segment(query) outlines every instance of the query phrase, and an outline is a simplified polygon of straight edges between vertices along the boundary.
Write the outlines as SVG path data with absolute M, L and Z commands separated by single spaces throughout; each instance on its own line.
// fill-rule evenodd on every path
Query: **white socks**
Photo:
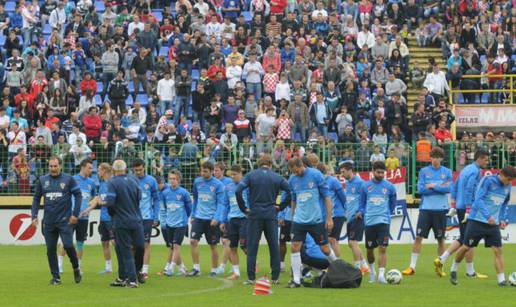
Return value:
M 167 271 L 168 271 L 171 264 L 172 263 L 169 263 L 167 262 L 163 270 L 166 272 Z
M 149 269 L 149 265 L 148 264 L 144 264 L 142 267 L 142 273 L 147 274 L 148 274 Z
M 301 274 L 302 261 L 301 260 L 301 255 L 298 251 L 297 253 L 293 253 L 291 254 L 291 258 L 293 277 L 293 281 L 298 284 L 300 284 Z
M 281 270 L 285 270 L 285 262 L 283 261 L 281 262 L 280 263 L 280 268 Z
M 454 261 L 450 269 L 451 272 L 457 272 L 458 266 L 460 264 Z
M 59 254 L 58 258 L 58 262 L 59 272 L 62 272 L 63 270 L 63 256 L 60 256 Z
M 374 263 L 369 263 L 370 271 L 370 282 L 375 282 L 376 276 L 375 266 Z
M 200 264 L 193 264 L 193 269 L 199 271 L 200 273 Z
M 380 267 L 379 270 L 378 279 L 384 280 L 385 278 L 384 273 L 385 275 L 385 269 L 384 267 Z
M 173 274 L 175 270 L 176 264 L 177 263 L 171 262 L 168 268 L 167 273 L 171 273 Z
M 415 269 L 416 267 L 417 261 L 419 254 L 417 253 L 412 253 L 411 255 L 411 259 L 410 268 Z
M 443 254 L 439 257 L 442 263 L 444 264 L 450 255 L 450 254 L 447 249 Z
M 361 262 L 363 268 L 365 268 L 369 269 L 369 267 L 368 262 L 364 259 L 362 259 Z
M 505 281 L 505 275 L 504 273 L 500 273 L 498 274 L 497 275 L 498 283 L 501 283 Z
M 239 265 L 233 265 L 232 268 L 234 274 L 240 276 L 240 274 Z
M 363 261 L 355 261 L 355 263 L 354 263 L 356 268 L 359 269 L 361 268 L 362 262 Z
M 105 263 L 105 271 L 110 272 L 112 271 L 112 261 L 110 260 L 106 260 Z
M 474 267 L 473 262 L 469 263 L 466 263 L 467 269 L 467 273 L 468 275 L 472 275 L 475 274 L 475 270 Z
M 329 262 L 333 262 L 338 259 L 335 254 L 332 248 L 330 246 L 329 249 L 329 255 L 327 255 L 327 257 L 329 261 Z
M 225 270 L 225 264 L 223 263 L 222 262 L 219 266 L 218 270 L 222 272 L 226 271 Z

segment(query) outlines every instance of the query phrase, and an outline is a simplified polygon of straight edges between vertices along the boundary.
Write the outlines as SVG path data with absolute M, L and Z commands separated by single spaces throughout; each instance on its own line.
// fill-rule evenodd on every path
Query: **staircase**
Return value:
M 418 47 L 417 43 L 414 35 L 409 35 L 409 50 L 410 54 L 409 71 L 414 67 L 417 66 L 425 71 L 428 67 L 428 58 L 433 57 L 436 63 L 438 63 L 441 69 L 446 71 L 447 63 L 443 56 L 441 48 L 427 47 Z M 415 88 L 411 81 L 407 85 L 408 88 L 407 93 L 407 99 L 409 118 L 410 118 L 414 110 L 414 104 L 416 103 L 421 89 L 419 88 Z M 411 126 L 411 119 L 409 122 Z

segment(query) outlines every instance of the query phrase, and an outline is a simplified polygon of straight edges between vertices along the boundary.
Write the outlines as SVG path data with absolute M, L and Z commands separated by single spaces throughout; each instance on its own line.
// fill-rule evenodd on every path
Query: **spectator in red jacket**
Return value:
M 34 98 L 29 92 L 28 94 L 27 89 L 25 86 L 21 86 L 23 87 L 20 87 L 20 93 L 15 96 L 15 101 L 16 107 L 19 107 L 22 100 L 25 100 L 27 103 L 27 105 L 32 111 Z
M 224 65 L 221 63 L 221 59 L 217 57 L 215 60 L 214 64 L 211 65 L 208 70 L 208 77 L 213 81 L 217 79 L 216 77 L 218 72 L 221 72 L 224 80 L 225 80 L 226 72 Z
M 271 0 L 270 5 L 270 13 L 276 15 L 283 15 L 286 7 L 287 5 L 287 0 Z
M 88 142 L 92 141 L 95 143 L 99 143 L 101 134 L 102 126 L 102 122 L 101 118 L 97 113 L 97 107 L 92 106 L 88 109 L 88 113 L 83 117 L 83 122 L 84 132 L 87 138 Z
M 438 129 L 435 130 L 434 135 L 434 136 L 437 141 L 439 145 L 441 145 L 445 142 L 449 142 L 453 140 L 453 138 L 450 132 L 446 127 L 446 122 L 445 120 L 441 120 L 440 122 L 439 120 L 439 125 Z
M 92 76 L 90 72 L 86 72 L 85 74 L 85 78 L 81 81 L 80 86 L 80 88 L 82 95 L 86 95 L 86 93 L 88 90 L 92 90 L 93 94 L 97 92 L 97 84 L 95 80 L 91 78 L 93 77 Z
M 31 83 L 30 94 L 33 98 L 34 99 L 42 92 L 44 87 L 48 85 L 48 81 L 47 81 L 43 72 L 43 70 L 38 70 L 36 77 Z
M 45 121 L 45 126 L 49 128 L 50 129 L 52 129 L 54 124 L 55 123 L 59 124 L 60 123 L 60 119 L 59 118 L 54 116 L 54 113 L 52 109 L 48 109 L 47 112 L 47 117 Z

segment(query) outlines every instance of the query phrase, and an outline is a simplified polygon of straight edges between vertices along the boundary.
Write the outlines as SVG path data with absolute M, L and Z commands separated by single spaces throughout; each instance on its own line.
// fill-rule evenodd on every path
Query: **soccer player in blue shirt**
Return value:
M 291 262 L 292 262 L 293 279 L 288 285 L 289 288 L 296 288 L 300 287 L 301 279 L 301 270 L 302 264 L 300 252 L 307 233 L 314 238 L 324 254 L 328 257 L 329 261 L 333 261 L 338 259 L 328 243 L 328 234 L 333 228 L 332 210 L 333 206 L 328 190 L 326 181 L 322 173 L 316 169 L 305 166 L 300 158 L 292 158 L 288 164 L 289 169 L 294 175 L 288 180 L 292 191 L 292 217 L 293 221 L 292 230 Z M 324 198 L 324 209 L 322 208 L 320 198 Z
M 285 263 L 285 259 L 287 251 L 287 242 L 291 242 L 291 235 L 292 221 L 291 208 L 289 204 L 282 210 L 278 214 L 278 223 L 280 227 L 279 245 L 280 251 L 280 271 L 285 273 L 286 268 Z M 281 193 L 281 203 L 286 199 L 286 193 Z
M 187 276 L 198 276 L 201 274 L 199 260 L 199 241 L 204 233 L 207 242 L 210 246 L 212 257 L 212 268 L 209 276 L 213 277 L 217 275 L 218 261 L 219 257 L 217 249 L 217 244 L 220 239 L 220 231 L 218 225 L 222 221 L 224 209 L 224 185 L 217 179 L 212 176 L 214 165 L 208 161 L 202 164 L 201 169 L 201 177 L 196 178 L 193 184 L 192 192 L 193 196 L 193 204 L 191 222 L 192 226 L 191 233 L 191 250 L 193 265 L 193 269 Z
M 246 254 L 247 228 L 247 217 L 240 209 L 238 205 L 235 192 L 238 185 L 242 179 L 242 169 L 240 165 L 234 164 L 230 170 L 230 175 L 232 178 L 232 183 L 226 186 L 225 193 L 226 196 L 225 201 L 225 209 L 223 221 L 221 225 L 221 230 L 228 233 L 230 252 L 230 259 L 233 266 L 232 271 L 232 275 L 227 278 L 230 280 L 235 280 L 240 277 L 238 247 L 240 247 Z M 244 199 L 247 204 L 248 198 L 248 190 L 244 190 Z
M 460 237 L 451 243 L 447 250 L 434 260 L 435 271 L 439 277 L 443 277 L 447 274 L 442 269 L 448 257 L 458 250 L 463 243 L 464 236 L 470 210 L 474 199 L 476 188 L 482 177 L 481 169 L 487 168 L 489 161 L 489 153 L 484 150 L 478 150 L 474 156 L 474 162 L 464 168 L 460 173 L 452 187 L 451 192 L 451 197 L 452 201 L 450 210 L 448 216 L 458 215 Z M 488 277 L 475 271 L 473 262 L 474 254 L 474 249 L 469 249 L 466 259 L 467 273 L 468 277 L 484 279 Z
M 347 160 L 340 164 L 340 174 L 346 181 L 346 217 L 347 223 L 346 228 L 348 239 L 348 243 L 353 255 L 355 267 L 359 268 L 362 273 L 369 273 L 369 267 L 367 262 L 363 256 L 358 243 L 362 241 L 364 232 L 364 219 L 355 217 L 359 210 L 360 202 L 360 198 L 362 187 L 365 182 L 359 176 L 354 174 L 354 168 L 353 170 L 354 162 L 351 160 Z
M 187 230 L 188 221 L 191 211 L 191 201 L 189 192 L 179 185 L 181 180 L 181 173 L 176 170 L 172 170 L 168 176 L 169 185 L 168 185 L 160 192 L 166 208 L 166 225 L 167 237 L 169 241 L 170 247 L 173 251 L 172 261 L 171 261 L 165 274 L 168 276 L 173 276 L 176 265 L 181 264 L 181 246 Z
M 516 168 L 512 166 L 507 166 L 501 170 L 500 174 L 484 177 L 479 184 L 475 196 L 470 212 L 462 246 L 458 250 L 455 260 L 451 268 L 450 280 L 453 285 L 458 285 L 457 274 L 458 265 L 462 260 L 470 249 L 477 246 L 480 240 L 484 238 L 485 247 L 491 247 L 494 253 L 495 263 L 495 267 L 497 274 L 498 286 L 507 286 L 508 284 L 505 279 L 504 268 L 504 264 L 502 254 L 502 243 L 500 229 L 505 229 L 508 223 L 508 204 L 510 199 L 512 186 L 511 182 L 516 178 Z
M 335 177 L 328 174 L 328 167 L 324 163 L 320 162 L 317 166 L 317 168 L 325 177 L 327 183 L 329 195 L 332 200 L 333 207 L 332 212 L 332 217 L 334 225 L 332 230 L 329 234 L 329 242 L 332 249 L 337 257 L 340 257 L 341 253 L 340 246 L 339 242 L 343 226 L 346 220 L 345 216 L 346 208 L 346 196 L 341 182 Z
M 99 190 L 98 195 L 91 200 L 88 207 L 85 211 L 81 212 L 81 216 L 87 216 L 92 210 L 98 206 L 100 206 L 100 219 L 98 229 L 101 239 L 102 248 L 105 261 L 105 269 L 100 273 L 112 273 L 112 269 L 111 250 L 110 243 L 114 243 L 114 233 L 111 219 L 106 206 L 101 205 L 106 202 L 107 182 L 112 176 L 112 166 L 106 163 L 101 163 L 98 167 L 98 176 L 100 180 Z
M 150 258 L 150 245 L 152 228 L 158 226 L 159 220 L 159 208 L 158 187 L 157 182 L 154 177 L 145 174 L 145 165 L 144 161 L 140 159 L 136 159 L 133 164 L 133 170 L 136 177 L 138 178 L 142 195 L 140 203 L 140 208 L 143 220 L 145 247 L 144 260 L 142 270 L 142 274 L 146 280 L 148 277 Z
M 72 231 L 75 232 L 77 246 L 77 253 L 79 261 L 79 267 L 81 262 L 83 254 L 84 244 L 88 237 L 89 215 L 89 211 L 85 212 L 89 206 L 89 202 L 96 196 L 96 184 L 90 177 L 93 170 L 93 164 L 92 160 L 88 158 L 81 161 L 79 174 L 72 176 L 77 182 L 82 194 L 81 203 L 73 202 L 73 207 L 77 206 L 80 207 L 80 213 L 78 223 L 72 226 Z M 66 250 L 62 249 L 58 258 L 58 262 L 61 273 L 62 271 L 63 258 Z
M 421 169 L 419 172 L 418 185 L 418 192 L 421 196 L 421 202 L 419 208 L 419 214 L 417 226 L 416 237 L 412 250 L 410 266 L 402 272 L 405 275 L 414 275 L 418 257 L 421 251 L 423 238 L 427 239 L 431 228 L 438 243 L 437 255 L 441 255 L 444 251 L 445 247 L 445 236 L 447 219 L 446 215 L 450 208 L 448 199 L 453 180 L 451 170 L 441 165 L 444 155 L 444 150 L 439 147 L 434 147 L 430 152 L 431 165 Z
M 221 230 L 221 234 L 223 247 L 223 256 L 220 265 L 217 270 L 217 274 L 224 274 L 225 270 L 225 266 L 230 258 L 231 249 L 230 248 L 230 241 L 228 235 L 228 228 L 224 228 L 224 231 Z M 225 176 L 225 172 L 226 168 L 225 164 L 222 162 L 217 162 L 214 166 L 213 176 L 217 179 L 223 183 L 225 189 L 234 182 L 231 178 Z
M 327 258 L 316 243 L 310 234 L 307 234 L 300 253 L 302 263 L 305 267 L 302 274 L 305 278 L 309 272 L 313 270 L 318 275 L 322 274 L 322 270 L 329 268 L 330 263 Z
M 42 197 L 44 198 L 44 218 L 42 222 L 42 230 L 47 247 L 47 255 L 52 278 L 50 282 L 51 285 L 57 285 L 61 284 L 56 251 L 58 239 L 60 236 L 65 250 L 69 257 L 73 268 L 75 282 L 78 283 L 82 280 L 76 251 L 73 245 L 73 236 L 71 226 L 77 223 L 80 210 L 79 206 L 73 207 L 71 202 L 72 194 L 75 201 L 81 203 L 82 194 L 76 181 L 70 175 L 61 173 L 62 160 L 59 157 L 55 156 L 49 159 L 49 175 L 41 176 L 35 186 L 31 212 L 33 226 L 37 228 L 38 222 L 38 214 L 40 202 Z
M 386 251 L 389 241 L 391 215 L 391 211 L 395 208 L 397 200 L 396 189 L 391 183 L 384 179 L 386 168 L 384 162 L 378 161 L 373 163 L 373 178 L 364 184 L 361 191 L 359 210 L 356 215 L 356 219 L 364 219 L 365 229 L 365 236 L 367 252 L 367 256 L 370 268 L 370 282 L 375 283 L 375 261 L 374 250 L 377 246 L 379 250 L 379 267 L 378 282 L 383 283 L 387 283 L 384 276 L 387 259 Z

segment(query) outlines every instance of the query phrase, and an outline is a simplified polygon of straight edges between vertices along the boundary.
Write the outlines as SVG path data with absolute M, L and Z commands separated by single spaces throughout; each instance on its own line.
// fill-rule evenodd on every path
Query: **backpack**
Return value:
M 361 284 L 362 278 L 361 271 L 352 265 L 343 260 L 339 259 L 329 264 L 331 265 L 327 268 L 327 272 L 320 276 L 315 278 L 311 281 L 303 281 L 303 285 L 306 287 L 317 288 L 359 288 Z

